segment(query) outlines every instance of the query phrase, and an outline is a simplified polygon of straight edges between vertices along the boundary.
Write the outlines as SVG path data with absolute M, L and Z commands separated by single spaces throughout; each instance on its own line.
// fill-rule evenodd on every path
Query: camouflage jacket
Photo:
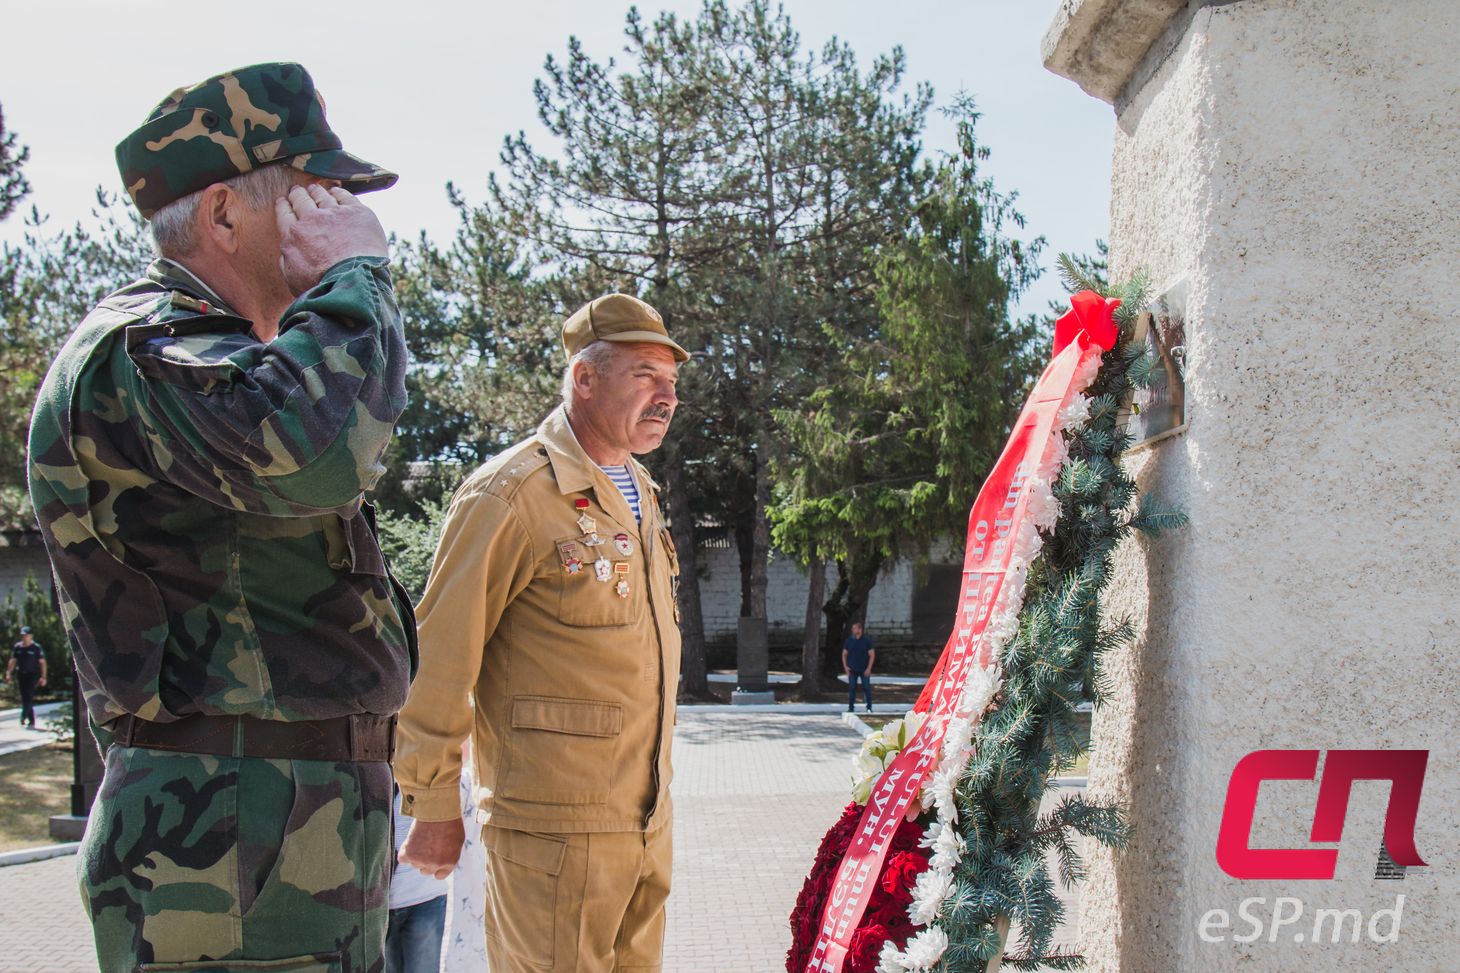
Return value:
M 381 457 L 405 401 L 406 348 L 385 260 L 358 256 L 334 266 L 284 313 L 277 338 L 266 344 L 187 269 L 167 259 L 153 262 L 145 277 L 104 299 L 71 335 L 42 383 L 31 424 L 28 469 L 31 494 L 53 567 L 64 621 L 73 641 L 84 699 L 94 723 L 105 724 L 126 713 L 161 722 L 196 713 L 294 721 L 397 711 L 404 701 L 416 658 L 410 600 L 387 571 L 362 494 L 382 473 Z

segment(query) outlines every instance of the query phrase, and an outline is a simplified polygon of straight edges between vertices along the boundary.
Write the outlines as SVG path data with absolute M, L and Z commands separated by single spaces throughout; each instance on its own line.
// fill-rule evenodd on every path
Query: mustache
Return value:
M 673 412 L 667 407 L 660 405 L 654 405 L 647 408 L 641 415 L 640 420 L 651 419 L 662 419 L 668 422 Z

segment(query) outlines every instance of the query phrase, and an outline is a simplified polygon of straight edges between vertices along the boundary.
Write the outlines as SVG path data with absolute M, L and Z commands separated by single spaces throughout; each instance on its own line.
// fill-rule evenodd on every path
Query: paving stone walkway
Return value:
M 789 944 L 788 916 L 821 836 L 848 801 L 851 756 L 860 744 L 859 735 L 833 715 L 752 714 L 683 709 L 675 740 L 675 877 L 669 906 L 664 971 L 672 973 L 779 973 Z M 0 869 L 0 973 L 94 973 L 89 931 L 76 890 L 74 855 Z

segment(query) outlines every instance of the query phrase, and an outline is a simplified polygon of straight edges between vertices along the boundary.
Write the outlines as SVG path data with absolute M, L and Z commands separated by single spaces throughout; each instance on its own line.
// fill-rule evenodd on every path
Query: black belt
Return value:
M 127 714 L 111 725 L 117 745 L 221 756 L 277 759 L 376 762 L 391 760 L 394 753 L 396 716 L 359 714 L 324 720 L 288 722 L 260 719 L 255 717 L 192 715 L 170 722 L 152 722 Z

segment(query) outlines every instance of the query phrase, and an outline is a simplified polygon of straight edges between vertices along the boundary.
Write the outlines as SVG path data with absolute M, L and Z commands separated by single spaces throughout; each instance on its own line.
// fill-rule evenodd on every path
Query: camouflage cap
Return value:
M 116 158 L 126 189 L 144 218 L 150 219 L 160 207 L 207 186 L 272 163 L 287 162 L 296 169 L 324 178 L 338 180 L 354 194 L 387 188 L 396 182 L 397 175 L 347 153 L 326 121 L 324 103 L 307 71 L 298 63 L 265 63 L 233 70 L 172 93 L 153 109 L 145 123 L 116 146 Z
M 690 354 L 669 337 L 661 316 L 651 305 L 630 295 L 615 293 L 597 298 L 582 307 L 564 322 L 562 333 L 563 344 L 569 358 L 595 340 L 629 343 L 652 343 L 668 346 L 679 363 L 689 360 Z

